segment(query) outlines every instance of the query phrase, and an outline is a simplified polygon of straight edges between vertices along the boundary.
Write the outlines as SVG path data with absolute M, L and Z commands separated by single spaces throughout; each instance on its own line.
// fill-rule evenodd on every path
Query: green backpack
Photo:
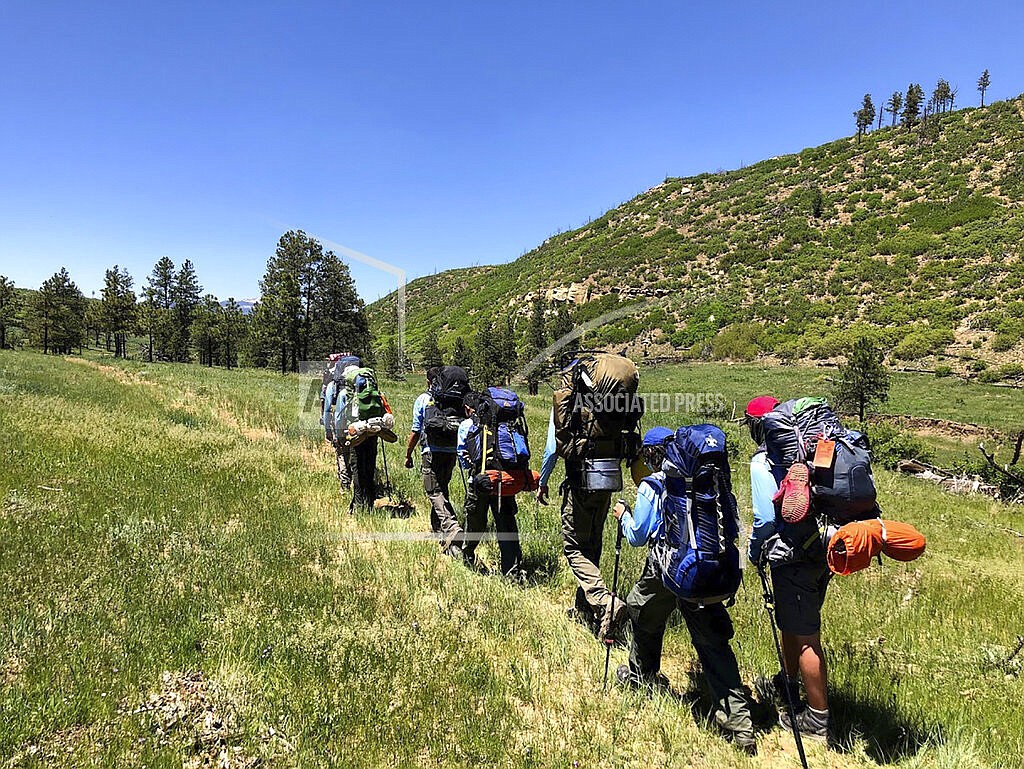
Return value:
M 386 411 L 382 395 L 379 389 L 375 374 L 372 369 L 363 367 L 346 371 L 344 378 L 349 415 L 354 419 L 364 420 L 382 416 Z

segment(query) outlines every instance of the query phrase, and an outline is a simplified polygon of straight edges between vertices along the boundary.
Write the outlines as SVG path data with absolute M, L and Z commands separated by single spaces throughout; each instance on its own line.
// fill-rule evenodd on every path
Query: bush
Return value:
M 999 382 L 1002 378 L 1001 374 L 996 370 L 990 370 L 986 369 L 978 373 L 977 382 L 989 384 Z
M 952 375 L 952 370 L 951 366 L 947 365 L 939 365 L 935 367 L 934 374 L 936 378 L 943 378 L 948 377 Z
M 912 433 L 887 424 L 875 424 L 863 430 L 869 437 L 874 462 L 890 470 L 895 469 L 901 460 L 914 459 L 925 462 L 931 462 L 934 458 L 934 452 L 924 441 Z

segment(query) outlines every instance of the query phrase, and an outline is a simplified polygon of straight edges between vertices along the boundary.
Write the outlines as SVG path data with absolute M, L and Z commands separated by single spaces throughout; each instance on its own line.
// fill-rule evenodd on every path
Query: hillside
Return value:
M 602 327 L 587 340 L 594 344 L 629 343 L 635 353 L 747 359 L 766 354 L 782 358 L 831 357 L 843 348 L 854 323 L 873 327 L 897 360 L 913 361 L 935 353 L 948 354 L 955 369 L 974 359 L 1003 364 L 1021 358 L 1024 329 L 1024 270 L 1020 245 L 1024 231 L 1024 96 L 979 109 L 966 109 L 935 117 L 930 125 L 913 129 L 887 128 L 866 135 L 860 143 L 849 137 L 730 172 L 669 179 L 578 229 L 555 236 L 513 262 L 495 266 L 452 270 L 413 281 L 407 289 L 408 335 L 413 352 L 428 327 L 438 328 L 444 346 L 458 334 L 470 338 L 481 320 L 511 311 L 524 319 L 534 292 L 575 307 L 577 320 L 586 320 L 636 299 L 637 313 Z M 373 304 L 380 334 L 391 332 L 394 295 Z

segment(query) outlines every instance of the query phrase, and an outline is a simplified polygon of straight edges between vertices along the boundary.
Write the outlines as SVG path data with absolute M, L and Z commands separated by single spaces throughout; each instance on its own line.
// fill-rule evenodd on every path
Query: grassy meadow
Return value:
M 493 573 L 478 574 L 440 555 L 434 543 L 404 536 L 429 529 L 418 472 L 402 469 L 402 444 L 387 447 L 391 482 L 417 505 L 411 518 L 347 513 L 348 499 L 338 493 L 331 450 L 319 438 L 307 380 L 263 371 L 233 371 L 0 352 L 0 623 L 0 767 L 62 766 L 779 767 L 799 766 L 791 738 L 767 725 L 772 714 L 763 707 L 759 757 L 742 757 L 705 726 L 709 704 L 690 680 L 696 659 L 682 627 L 669 629 L 663 665 L 679 696 L 644 697 L 601 688 L 604 649 L 564 615 L 574 588 L 561 554 L 557 509 L 521 496 L 520 522 L 530 579 L 515 585 L 493 575 L 498 555 L 492 542 L 480 548 Z M 930 538 L 926 555 L 910 565 L 893 562 L 832 583 L 824 617 L 838 749 L 809 746 L 811 767 L 1018 767 L 1024 764 L 1024 688 L 1019 657 L 1004 664 L 1024 630 L 1023 538 L 1024 512 L 986 499 L 948 496 L 935 487 L 880 471 L 877 478 L 887 516 L 916 524 Z M 897 374 L 887 411 L 986 424 L 1007 432 L 1020 426 L 1021 392 Z M 783 395 L 814 389 L 828 372 L 812 369 L 700 365 L 643 371 L 645 392 L 718 392 L 730 403 L 767 390 Z M 777 668 L 755 574 L 748 574 L 733 612 L 740 669 L 752 689 Z M 420 381 L 385 383 L 404 440 Z M 748 524 L 750 502 L 744 460 L 752 445 L 731 425 L 739 452 L 733 482 Z M 528 400 L 532 447 L 539 461 L 548 411 L 544 393 Z M 626 584 L 639 573 L 644 553 L 626 549 L 621 574 Z M 607 527 L 604 569 L 611 579 L 613 527 Z M 665 422 L 695 421 L 695 414 L 665 414 Z M 457 476 L 452 485 L 457 506 L 463 491 Z

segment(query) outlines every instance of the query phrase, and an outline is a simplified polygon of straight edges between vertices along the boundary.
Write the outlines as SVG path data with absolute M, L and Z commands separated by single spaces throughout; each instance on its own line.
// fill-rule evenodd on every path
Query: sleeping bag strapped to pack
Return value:
M 468 375 L 464 369 L 458 366 L 442 366 L 432 382 L 428 391 L 431 399 L 424 412 L 423 428 L 429 444 L 440 447 L 454 447 L 457 439 L 458 427 L 464 417 L 463 400 L 470 389 Z
M 732 599 L 741 582 L 740 556 L 737 544 L 739 524 L 737 503 L 731 489 L 731 478 L 724 431 L 713 425 L 680 426 L 672 440 L 666 444 L 666 455 L 662 467 L 665 474 L 664 482 L 652 476 L 646 479 L 660 495 L 664 535 L 651 546 L 650 555 L 666 588 L 684 600 L 700 604 L 710 604 Z
M 828 546 L 827 561 L 831 572 L 840 575 L 848 575 L 867 568 L 872 559 L 882 554 L 899 561 L 906 562 L 914 560 L 924 553 L 927 539 L 918 530 L 908 524 L 878 519 L 865 521 L 855 521 L 840 527 L 831 538 Z
M 638 452 L 640 440 L 638 426 L 644 411 L 643 399 L 638 395 L 639 373 L 634 362 L 624 356 L 606 353 L 583 353 L 562 371 L 562 385 L 553 394 L 553 415 L 557 453 L 565 460 L 579 462 L 588 459 L 633 459 Z
M 530 454 L 528 443 L 528 431 L 523 403 L 515 392 L 507 388 L 489 387 L 477 399 L 471 427 L 466 437 L 466 448 L 473 465 L 473 470 L 477 477 L 490 471 L 499 471 L 492 477 L 495 494 L 499 485 L 503 486 L 503 476 L 497 473 L 512 474 L 522 486 L 521 490 L 532 490 L 535 486 L 533 476 L 528 473 Z M 486 484 L 480 483 L 481 489 L 485 488 Z M 501 495 L 506 495 L 503 487 Z
M 768 459 L 775 466 L 788 468 L 803 462 L 808 466 L 812 510 L 835 525 L 878 517 L 877 495 L 871 469 L 871 454 L 866 436 L 856 431 L 845 428 L 824 398 L 801 398 L 781 403 L 762 418 Z

